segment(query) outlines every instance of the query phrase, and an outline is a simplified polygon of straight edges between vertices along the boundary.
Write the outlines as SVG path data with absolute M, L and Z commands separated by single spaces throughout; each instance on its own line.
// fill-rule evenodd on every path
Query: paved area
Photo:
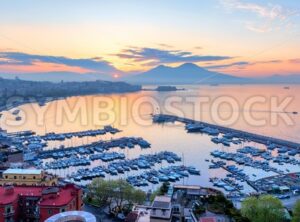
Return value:
M 83 210 L 93 214 L 96 217 L 97 221 L 98 222 L 117 222 L 119 221 L 115 219 L 107 216 L 105 213 L 103 208 L 100 208 L 96 207 L 86 204 L 83 206 Z

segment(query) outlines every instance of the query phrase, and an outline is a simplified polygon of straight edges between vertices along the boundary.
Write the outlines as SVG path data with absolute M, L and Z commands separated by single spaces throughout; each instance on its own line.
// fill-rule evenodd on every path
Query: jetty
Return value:
M 69 151 L 73 151 L 71 150 L 77 151 L 81 149 L 86 149 L 84 150 L 93 149 L 99 147 L 102 149 L 107 150 L 111 148 L 119 147 L 126 144 L 126 146 L 130 145 L 130 144 L 134 145 L 138 145 L 142 148 L 148 148 L 152 145 L 151 144 L 142 138 L 138 137 L 139 138 L 133 137 L 123 137 L 121 138 L 108 140 L 104 141 L 100 140 L 100 141 L 85 145 L 68 147 L 62 147 L 54 149 L 48 150 L 43 150 L 39 151 L 39 158 L 48 158 L 51 154 L 55 153 Z
M 221 133 L 226 134 L 226 133 L 230 133 L 235 135 L 235 137 L 243 138 L 255 142 L 267 145 L 274 144 L 292 149 L 300 149 L 300 143 L 295 142 L 282 139 L 269 136 L 261 135 L 236 129 L 231 128 L 218 125 L 205 122 L 201 121 L 198 121 L 182 117 L 174 116 L 175 115 L 159 114 L 155 114 L 157 115 L 152 115 L 153 119 L 153 122 L 157 123 L 172 122 L 181 122 L 185 124 L 198 124 L 204 126 L 202 127 L 207 127 L 211 128 L 216 129 Z

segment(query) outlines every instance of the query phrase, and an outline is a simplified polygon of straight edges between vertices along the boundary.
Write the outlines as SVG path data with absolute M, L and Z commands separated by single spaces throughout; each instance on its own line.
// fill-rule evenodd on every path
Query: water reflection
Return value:
M 221 169 L 207 171 L 209 163 L 204 159 L 211 159 L 210 152 L 216 149 L 232 151 L 246 144 L 233 145 L 229 148 L 211 143 L 211 136 L 200 134 L 187 134 L 182 124 L 177 123 L 160 125 L 152 124 L 151 113 L 170 113 L 208 122 L 218 123 L 212 116 L 217 113 L 223 120 L 237 112 L 239 118 L 230 126 L 234 128 L 272 136 L 294 141 L 299 141 L 300 137 L 299 115 L 287 114 L 292 120 L 294 124 L 290 126 L 286 125 L 281 116 L 277 125 L 272 126 L 270 112 L 270 98 L 274 96 L 280 101 L 289 96 L 293 97 L 292 102 L 286 107 L 289 112 L 297 111 L 300 103 L 300 88 L 296 85 L 287 90 L 280 86 L 246 85 L 235 85 L 233 86 L 181 86 L 188 90 L 173 92 L 162 92 L 146 91 L 118 95 L 114 94 L 105 96 L 97 95 L 78 97 L 73 97 L 48 103 L 42 107 L 37 104 L 29 104 L 19 107 L 24 116 L 24 123 L 18 126 L 9 125 L 9 120 L 14 121 L 14 116 L 9 112 L 4 112 L 1 121 L 1 127 L 10 131 L 32 130 L 41 135 L 51 132 L 59 133 L 81 131 L 92 129 L 97 129 L 109 124 L 121 130 L 121 133 L 114 135 L 103 135 L 95 137 L 72 138 L 63 142 L 50 141 L 47 149 L 52 149 L 62 144 L 67 147 L 81 145 L 100 140 L 107 140 L 115 137 L 129 136 L 142 137 L 152 143 L 152 148 L 147 150 L 133 149 L 121 150 L 117 148 L 112 151 L 124 152 L 127 158 L 134 158 L 142 154 L 153 153 L 165 150 L 172 151 L 183 157 L 184 162 L 188 165 L 193 165 L 201 169 L 201 177 L 193 176 L 181 182 L 206 186 L 212 185 L 208 182 L 210 177 L 223 177 L 227 174 Z M 227 96 L 236 100 L 239 107 L 234 110 L 227 104 L 222 104 L 215 110 L 211 103 L 221 96 Z M 266 103 L 256 103 L 251 110 L 243 110 L 245 101 L 254 96 L 262 96 L 266 98 Z M 267 123 L 263 126 L 257 127 L 246 121 L 244 117 L 244 112 L 249 112 L 257 119 L 264 119 Z M 273 174 L 248 167 L 242 167 L 248 175 L 256 174 L 258 178 Z M 77 170 L 76 166 L 71 169 L 54 171 L 64 176 Z M 292 172 L 297 170 L 297 166 L 289 165 L 281 166 L 271 163 L 281 169 L 289 168 Z M 93 160 L 92 167 L 103 163 Z M 261 148 L 261 144 L 248 143 Z M 80 110 L 78 115 L 74 115 L 75 109 Z M 208 98 L 207 102 L 201 101 L 203 97 Z

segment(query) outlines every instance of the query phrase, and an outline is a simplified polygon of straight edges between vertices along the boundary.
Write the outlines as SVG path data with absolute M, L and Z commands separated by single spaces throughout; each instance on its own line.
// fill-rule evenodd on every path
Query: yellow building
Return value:
M 44 171 L 36 169 L 7 169 L 2 173 L 2 177 L 0 180 L 0 185 L 5 185 L 9 184 L 16 185 L 42 185 L 49 186 L 56 185 L 59 179 L 55 176 L 47 174 Z

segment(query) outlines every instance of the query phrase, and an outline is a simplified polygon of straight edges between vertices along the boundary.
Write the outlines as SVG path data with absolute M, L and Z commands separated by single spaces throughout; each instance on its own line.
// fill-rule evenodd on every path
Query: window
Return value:
M 9 205 L 5 207 L 5 212 L 6 214 L 10 214 L 13 213 L 13 207 L 10 205 Z
M 66 211 L 64 207 L 63 209 L 62 207 L 61 212 L 65 212 Z
M 52 210 L 50 208 L 48 211 L 49 216 L 50 215 L 52 215 Z
M 14 179 L 17 179 L 17 176 L 14 176 Z
M 36 179 L 35 175 L 34 177 L 33 175 L 33 179 Z
M 6 174 L 5 178 L 7 179 L 8 177 Z
M 11 211 L 11 207 L 9 207 L 6 209 L 6 213 L 8 213 L 8 215 Z

